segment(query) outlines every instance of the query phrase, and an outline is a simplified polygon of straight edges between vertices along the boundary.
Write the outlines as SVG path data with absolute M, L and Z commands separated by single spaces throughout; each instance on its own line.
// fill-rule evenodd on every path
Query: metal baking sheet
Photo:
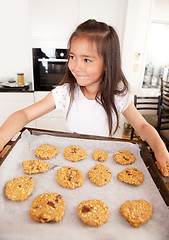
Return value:
M 0 239 L 18 239 L 16 240 L 25 239 L 71 239 L 69 240 L 84 239 L 116 240 L 127 239 L 151 239 L 156 240 L 160 239 L 169 240 L 169 224 L 168 220 L 169 214 L 168 208 L 159 191 L 150 174 L 155 174 L 155 166 L 149 153 L 144 145 L 124 140 L 97 137 L 80 135 L 73 135 L 65 133 L 51 132 L 27 129 L 22 134 L 21 138 L 14 142 L 6 159 L 2 159 L 2 164 L 0 170 L 0 210 L 1 214 L 0 223 Z M 26 201 L 20 202 L 13 202 L 5 197 L 4 192 L 5 184 L 14 177 L 24 176 L 22 164 L 23 160 L 37 159 L 34 155 L 34 148 L 44 143 L 55 145 L 59 148 L 59 154 L 50 160 L 46 160 L 51 164 L 48 173 L 31 175 L 35 182 L 35 188 L 32 195 Z M 52 222 L 43 224 L 35 222 L 28 214 L 30 208 L 33 200 L 37 195 L 44 192 L 56 192 L 62 195 L 66 203 L 66 208 L 65 215 L 59 223 Z M 77 206 L 81 201 L 94 198 L 102 200 L 106 202 L 109 208 L 110 214 L 110 218 L 108 222 L 100 227 L 90 227 L 83 224 L 77 215 Z M 121 215 L 119 211 L 120 205 L 127 200 L 133 200 L 136 199 L 146 199 L 153 207 L 153 215 L 147 223 L 143 225 L 138 229 L 131 226 Z M 134 186 L 119 182 L 117 178 L 117 173 L 125 169 L 128 166 L 123 166 L 117 163 L 113 159 L 113 153 L 125 149 L 132 151 L 136 155 L 137 159 L 131 166 L 141 170 L 144 174 L 144 182 L 139 186 Z M 96 163 L 92 158 L 92 153 L 95 148 L 104 148 L 109 154 L 109 158 L 104 164 L 109 167 L 112 173 L 112 178 L 110 182 L 102 187 L 95 186 L 88 178 L 87 173 Z M 83 172 L 85 179 L 84 185 L 74 190 L 61 187 L 56 180 L 57 169 L 62 166 L 75 166 Z M 88 154 L 86 159 L 75 163 L 67 161 L 63 156 L 64 147 L 72 144 L 79 145 L 86 149 Z

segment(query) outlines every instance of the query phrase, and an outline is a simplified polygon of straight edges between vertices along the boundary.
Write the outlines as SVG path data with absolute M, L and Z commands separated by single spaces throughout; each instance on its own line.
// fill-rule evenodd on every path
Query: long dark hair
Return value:
M 119 123 L 119 118 L 117 110 L 114 102 L 115 96 L 123 93 L 125 94 L 128 89 L 128 84 L 126 79 L 121 69 L 120 45 L 118 36 L 115 30 L 110 26 L 102 22 L 98 22 L 95 20 L 88 20 L 78 26 L 71 36 L 68 43 L 68 60 L 69 58 L 69 54 L 72 40 L 75 38 L 84 38 L 91 42 L 96 44 L 97 48 L 98 54 L 103 57 L 105 67 L 105 71 L 98 92 L 95 97 L 96 101 L 102 105 L 105 110 L 107 114 L 108 121 L 109 127 L 109 135 L 112 136 L 112 112 L 114 111 L 116 115 L 117 119 L 117 124 L 115 130 L 113 134 L 117 131 Z M 70 87 L 70 92 L 71 98 L 68 113 L 70 109 L 74 98 L 74 91 L 76 84 L 76 80 L 70 71 L 68 67 L 67 68 L 66 73 L 63 79 L 60 84 L 61 85 L 65 83 L 69 83 Z M 120 89 L 119 87 L 119 83 L 122 83 Z M 98 97 L 100 93 L 100 99 Z

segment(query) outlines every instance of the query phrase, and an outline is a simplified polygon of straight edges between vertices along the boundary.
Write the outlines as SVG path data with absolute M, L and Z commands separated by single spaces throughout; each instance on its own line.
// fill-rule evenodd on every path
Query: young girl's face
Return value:
M 103 76 L 104 70 L 103 58 L 99 55 L 98 54 L 96 44 L 91 42 L 84 38 L 76 38 L 72 40 L 70 48 L 70 57 L 69 61 L 68 66 L 71 72 L 79 85 L 87 88 L 88 87 L 95 87 L 96 91 L 98 90 L 101 81 Z

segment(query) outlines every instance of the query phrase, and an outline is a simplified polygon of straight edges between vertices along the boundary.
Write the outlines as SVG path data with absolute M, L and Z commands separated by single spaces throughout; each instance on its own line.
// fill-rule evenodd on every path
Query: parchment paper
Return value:
M 22 135 L 21 139 L 17 143 L 2 165 L 0 169 L 0 240 L 22 240 L 46 239 L 69 240 L 91 240 L 95 239 L 100 240 L 130 240 L 135 239 L 140 240 L 144 239 L 153 240 L 169 240 L 169 211 L 150 175 L 140 155 L 139 145 L 126 142 L 122 142 L 102 141 L 60 137 L 45 135 L 39 136 L 31 135 L 27 129 Z M 38 223 L 31 218 L 28 213 L 31 207 L 33 199 L 38 195 L 45 192 L 56 192 L 62 195 L 66 203 L 66 209 L 65 214 L 60 222 Z M 77 207 L 80 202 L 89 199 L 99 199 L 106 202 L 109 208 L 110 214 L 110 218 L 108 222 L 99 227 L 91 227 L 84 225 L 82 221 L 78 218 L 77 211 Z M 139 228 L 135 228 L 128 223 L 121 215 L 119 211 L 121 205 L 127 200 L 137 200 L 143 199 L 148 201 L 153 207 L 153 215 L 148 222 L 144 224 Z M 59 154 L 50 160 L 46 160 L 50 165 L 49 172 L 30 175 L 23 174 L 23 170 L 22 161 L 29 160 L 38 159 L 34 154 L 34 149 L 43 144 L 51 144 L 57 146 L 59 150 Z M 4 192 L 5 184 L 14 177 L 19 177 L 22 176 L 32 176 L 35 182 L 35 187 L 32 195 L 26 200 L 22 202 L 14 202 L 6 198 Z M 109 156 L 108 160 L 102 164 L 109 167 L 112 173 L 112 178 L 110 182 L 100 188 L 89 180 L 87 173 L 96 163 L 92 157 L 92 151 L 97 148 L 101 148 L 108 152 Z M 84 185 L 73 190 L 72 189 L 64 188 L 57 183 L 56 178 L 57 170 L 62 166 L 72 166 L 81 170 L 85 178 Z M 134 186 L 120 182 L 117 178 L 117 174 L 127 167 L 135 167 L 144 173 L 144 182 L 139 186 Z M 78 162 L 70 162 L 63 158 L 63 148 L 72 144 L 82 146 L 87 152 L 87 158 Z M 136 157 L 136 161 L 131 165 L 122 166 L 114 161 L 113 157 L 113 153 L 125 149 L 131 151 Z

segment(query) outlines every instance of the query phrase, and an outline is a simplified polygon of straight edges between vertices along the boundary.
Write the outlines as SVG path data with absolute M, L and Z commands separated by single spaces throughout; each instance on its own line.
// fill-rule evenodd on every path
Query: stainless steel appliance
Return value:
M 65 73 L 67 60 L 67 49 L 47 48 L 33 48 L 33 65 L 34 85 L 34 90 L 37 91 L 48 91 L 52 90 L 55 86 L 57 86 L 62 79 Z

